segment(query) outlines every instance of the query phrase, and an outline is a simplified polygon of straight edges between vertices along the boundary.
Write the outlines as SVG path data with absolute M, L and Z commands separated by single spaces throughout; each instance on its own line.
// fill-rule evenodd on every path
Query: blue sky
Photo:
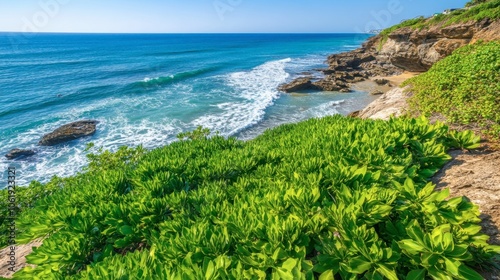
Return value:
M 448 8 L 463 7 L 467 0 L 440 1 L 432 0 L 343 0 L 338 1 L 330 0 L 141 0 L 0 0 L 0 31 L 57 32 L 124 33 L 163 33 L 248 32 L 282 32 L 286 33 L 303 32 L 360 32 L 387 27 L 403 20 L 421 15 L 428 16 Z

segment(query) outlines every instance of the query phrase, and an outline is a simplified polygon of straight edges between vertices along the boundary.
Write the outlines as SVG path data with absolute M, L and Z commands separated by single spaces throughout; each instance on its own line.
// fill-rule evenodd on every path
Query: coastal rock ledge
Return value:
M 52 132 L 45 135 L 43 137 L 39 142 L 39 145 L 44 146 L 51 146 L 55 145 L 87 136 L 93 135 L 96 131 L 96 124 L 99 122 L 95 120 L 83 120 L 64 125 L 58 128 Z
M 480 21 L 473 21 L 458 23 L 447 26 L 445 21 L 423 29 L 410 27 L 400 28 L 386 35 L 380 34 L 369 38 L 360 48 L 347 52 L 330 55 L 327 60 L 328 68 L 317 71 L 323 74 L 324 78 L 299 77 L 289 83 L 280 86 L 279 90 L 285 92 L 292 92 L 308 90 L 331 91 L 341 91 L 348 92 L 351 85 L 368 79 L 372 77 L 384 77 L 398 75 L 405 71 L 414 72 L 424 72 L 430 69 L 433 64 L 447 56 L 460 47 L 480 40 L 485 41 L 500 40 L 500 20 L 485 19 Z M 386 84 L 384 79 L 374 80 L 379 85 Z

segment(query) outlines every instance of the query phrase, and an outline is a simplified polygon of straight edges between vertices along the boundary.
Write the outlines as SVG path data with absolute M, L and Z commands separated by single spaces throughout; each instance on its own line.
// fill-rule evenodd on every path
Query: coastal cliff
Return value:
M 429 70 L 432 65 L 443 58 L 449 55 L 455 50 L 461 47 L 479 40 L 485 41 L 500 40 L 500 21 L 492 21 L 488 18 L 477 22 L 473 21 L 445 26 L 443 22 L 425 29 L 417 29 L 410 27 L 405 27 L 396 30 L 390 33 L 386 37 L 382 35 L 376 36 L 369 40 L 363 48 L 370 53 L 374 53 L 377 61 L 391 62 L 392 65 L 404 70 L 414 72 L 423 72 Z
M 299 77 L 291 82 L 280 86 L 280 90 L 287 92 L 310 90 L 337 91 L 349 92 L 351 85 L 377 76 L 390 76 L 400 74 L 405 71 L 414 72 L 425 72 L 436 62 L 448 56 L 457 49 L 466 45 L 480 41 L 487 41 L 500 40 L 500 20 L 487 18 L 451 24 L 445 21 L 434 23 L 435 19 L 429 18 L 427 19 L 419 19 L 417 24 L 394 29 L 390 29 L 370 38 L 359 48 L 353 51 L 330 55 L 327 60 L 328 68 L 320 70 L 325 76 L 320 79 L 309 77 Z

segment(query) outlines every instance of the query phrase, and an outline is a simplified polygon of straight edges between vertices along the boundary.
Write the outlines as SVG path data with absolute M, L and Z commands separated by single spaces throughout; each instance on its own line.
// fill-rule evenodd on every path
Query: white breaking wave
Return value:
M 302 120 L 312 117 L 320 118 L 323 117 L 331 115 L 339 114 L 338 107 L 339 109 L 339 105 L 343 104 L 346 100 L 339 100 L 337 101 L 333 101 L 314 107 L 307 110 L 302 114 Z
M 106 150 L 116 151 L 122 145 L 134 146 L 142 145 L 149 149 L 170 143 L 175 140 L 175 136 L 183 130 L 182 123 L 167 118 L 153 121 L 146 118 L 139 121 L 130 121 L 122 112 L 117 112 L 115 117 L 103 119 L 97 118 L 100 122 L 97 126 L 97 131 L 95 135 L 89 138 L 80 139 L 67 144 L 62 144 L 55 147 L 42 147 L 37 145 L 38 140 L 45 134 L 64 124 L 74 121 L 85 119 L 90 112 L 98 110 L 106 110 L 112 107 L 118 107 L 125 111 L 132 109 L 138 105 L 149 109 L 160 106 L 167 108 L 169 104 L 164 104 L 157 98 L 146 96 L 141 97 L 115 98 L 109 98 L 87 105 L 75 108 L 71 108 L 56 114 L 51 117 L 47 116 L 41 119 L 48 122 L 8 139 L 3 139 L 0 143 L 6 150 L 18 147 L 37 150 L 37 154 L 24 160 L 17 161 L 11 161 L 2 156 L 0 158 L 0 169 L 7 170 L 8 166 L 15 166 L 18 172 L 17 185 L 26 185 L 33 180 L 45 182 L 53 176 L 66 177 L 71 176 L 80 171 L 88 162 L 85 149 L 88 142 L 92 142 L 98 147 L 102 147 Z M 53 117 L 57 117 L 58 121 L 47 121 Z
M 223 111 L 220 113 L 206 115 L 194 120 L 193 125 L 201 125 L 214 131 L 218 131 L 223 135 L 227 136 L 232 135 L 248 127 L 256 124 L 264 118 L 266 108 L 273 105 L 274 100 L 278 98 L 280 94 L 277 89 L 279 85 L 285 82 L 289 76 L 285 69 L 287 64 L 292 61 L 290 58 L 268 62 L 253 69 L 247 72 L 237 72 L 224 76 L 227 85 L 234 89 L 233 98 L 238 100 L 231 102 L 224 102 L 216 106 Z

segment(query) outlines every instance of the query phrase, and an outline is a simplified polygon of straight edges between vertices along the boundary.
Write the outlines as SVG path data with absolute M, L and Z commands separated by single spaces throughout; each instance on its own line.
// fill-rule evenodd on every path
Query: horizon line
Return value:
M 223 34 L 364 34 L 368 35 L 377 33 L 357 32 L 71 32 L 59 31 L 47 32 L 43 31 L 37 32 L 10 31 L 1 31 L 0 29 L 0 34 L 12 33 L 21 34 L 27 34 L 31 35 L 42 34 L 83 34 L 96 35 L 100 34 L 105 35 L 121 35 L 119 34 L 128 35 L 142 35 L 140 34 L 149 35 L 198 35 L 207 35 L 214 34 L 212 35 Z

